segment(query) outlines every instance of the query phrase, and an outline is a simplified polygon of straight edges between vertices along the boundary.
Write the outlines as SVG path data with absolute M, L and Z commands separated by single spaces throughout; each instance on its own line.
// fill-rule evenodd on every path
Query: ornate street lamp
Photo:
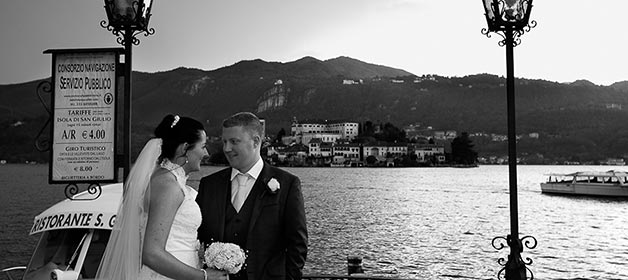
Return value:
M 150 31 L 148 29 L 148 24 L 151 16 L 152 0 L 105 0 L 105 8 L 109 22 L 108 26 L 115 30 L 124 31 L 131 28 L 131 32 L 139 31 L 140 32 L 154 33 L 154 30 Z M 106 28 L 106 22 L 102 21 L 101 25 Z
M 507 262 L 504 258 L 499 258 L 498 263 L 504 267 L 498 272 L 498 279 L 504 272 L 506 280 L 520 280 L 527 279 L 527 273 L 530 272 L 530 278 L 534 279 L 533 273 L 525 266 L 532 264 L 532 260 L 526 257 L 524 262 L 521 256 L 524 244 L 527 249 L 536 248 L 537 240 L 532 236 L 525 236 L 519 239 L 518 219 L 516 160 L 517 156 L 516 148 L 514 82 L 513 47 L 520 43 L 520 36 L 536 26 L 536 21 L 529 22 L 529 18 L 533 0 L 482 0 L 488 27 L 482 29 L 482 33 L 490 38 L 490 33 L 497 33 L 504 39 L 498 43 L 502 46 L 506 46 L 507 76 L 508 157 L 509 167 L 509 185 L 510 207 L 511 233 L 505 237 L 495 237 L 492 241 L 492 246 L 498 250 L 505 248 L 504 241 L 511 249 Z
M 124 96 L 124 179 L 126 179 L 130 171 L 131 153 L 131 94 L 132 56 L 132 45 L 137 45 L 141 42 L 135 37 L 143 32 L 145 36 L 153 35 L 156 31 L 152 28 L 147 28 L 151 15 L 153 0 L 104 0 L 107 17 L 109 22 L 105 20 L 100 21 L 101 26 L 114 34 L 117 38 L 117 42 L 125 47 L 125 55 Z

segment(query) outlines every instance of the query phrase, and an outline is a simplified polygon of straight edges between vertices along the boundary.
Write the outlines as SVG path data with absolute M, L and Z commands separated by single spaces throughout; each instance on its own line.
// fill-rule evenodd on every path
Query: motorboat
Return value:
M 546 174 L 547 181 L 540 184 L 542 193 L 564 194 L 602 196 L 617 197 L 628 197 L 628 173 L 623 171 L 610 170 L 605 172 L 593 171 L 586 171 L 571 173 L 556 173 Z
M 39 280 L 94 279 L 116 218 L 116 214 L 122 198 L 122 183 L 102 186 L 101 193 L 97 196 L 87 190 L 59 202 L 45 210 L 35 217 L 29 235 L 41 235 L 27 266 L 10 267 L 2 270 L 8 279 Z M 17 278 L 21 271 L 21 278 Z

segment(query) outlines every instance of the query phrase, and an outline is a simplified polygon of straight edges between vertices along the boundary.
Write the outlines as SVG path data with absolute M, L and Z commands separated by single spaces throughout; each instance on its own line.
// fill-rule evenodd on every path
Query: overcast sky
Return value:
M 499 35 L 488 38 L 479 32 L 486 26 L 481 0 L 282 0 L 187 0 L 167 1 L 155 0 L 150 26 L 155 28 L 156 34 L 149 37 L 140 36 L 141 44 L 133 48 L 133 70 L 151 72 L 170 70 L 181 66 L 209 70 L 231 65 L 242 60 L 261 59 L 267 61 L 290 62 L 308 55 L 323 60 L 344 55 L 367 62 L 402 69 L 417 75 L 434 74 L 445 76 L 462 76 L 480 73 L 488 73 L 505 76 L 505 47 L 498 47 Z M 628 79 L 628 0 L 535 0 L 531 19 L 538 21 L 538 26 L 522 36 L 520 45 L 515 48 L 515 76 L 561 82 L 586 79 L 600 85 L 607 85 Z M 0 8 L 0 84 L 18 83 L 51 76 L 51 57 L 41 53 L 47 49 L 118 47 L 114 35 L 99 26 L 100 21 L 106 18 L 102 0 L 6 0 Z

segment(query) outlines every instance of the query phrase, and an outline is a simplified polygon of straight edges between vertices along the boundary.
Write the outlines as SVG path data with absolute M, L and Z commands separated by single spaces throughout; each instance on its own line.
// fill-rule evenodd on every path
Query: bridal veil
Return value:
M 150 198 L 148 186 L 152 175 L 157 165 L 158 158 L 161 152 L 162 139 L 154 138 L 147 142 L 137 159 L 129 174 L 124 186 L 123 198 L 117 212 L 116 221 L 96 275 L 95 279 L 122 280 L 137 279 L 142 263 L 142 249 Z

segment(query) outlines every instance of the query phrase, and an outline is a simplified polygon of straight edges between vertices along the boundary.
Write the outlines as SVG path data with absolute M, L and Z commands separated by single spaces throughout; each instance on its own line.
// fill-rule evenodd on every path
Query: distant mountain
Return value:
M 619 91 L 621 91 L 628 92 L 628 81 L 623 81 L 621 82 L 617 82 L 610 85 L 610 87 L 611 87 Z
M 367 63 L 347 57 L 340 57 L 323 61 L 308 56 L 292 62 L 283 63 L 273 62 L 266 62 L 259 59 L 247 61 L 242 61 L 230 66 L 220 68 L 209 72 L 214 72 L 219 75 L 232 76 L 274 76 L 280 74 L 285 76 L 300 77 L 311 77 L 326 78 L 338 76 L 343 76 L 347 78 L 362 79 L 377 77 L 387 77 L 408 76 L 413 74 L 406 71 L 389 67 Z
M 411 124 L 442 130 L 506 134 L 506 97 L 505 78 L 488 74 L 480 74 L 461 77 L 444 77 L 436 75 L 416 76 L 403 70 L 368 63 L 346 57 L 340 57 L 324 61 L 311 57 L 306 57 L 288 63 L 268 62 L 259 59 L 240 62 L 211 71 L 183 68 L 154 73 L 133 72 L 133 115 L 134 145 L 141 146 L 164 115 L 170 113 L 191 116 L 204 121 L 209 135 L 219 135 L 221 120 L 237 111 L 251 111 L 266 119 L 268 135 L 273 136 L 282 128 L 289 130 L 292 119 L 348 119 L 360 122 L 391 123 L 399 127 Z M 517 134 L 539 133 L 538 141 L 521 140 L 519 152 L 554 158 L 587 159 L 628 156 L 628 125 L 628 82 L 619 82 L 609 86 L 598 86 L 584 80 L 566 84 L 542 80 L 516 79 L 516 96 Z M 35 93 L 38 80 L 26 83 L 11 85 L 0 85 L 0 117 L 5 134 L 0 134 L 0 159 L 6 158 L 16 150 L 10 145 L 29 145 L 45 121 L 46 111 Z M 478 139 L 477 147 L 481 155 L 506 155 L 506 147 L 503 143 L 483 142 Z M 18 142 L 6 140 L 15 135 L 18 126 L 26 136 Z M 43 99 L 49 105 L 50 96 L 44 93 Z M 24 125 L 13 126 L 18 121 Z
M 355 59 L 347 57 L 340 57 L 327 60 L 324 63 L 341 75 L 346 77 L 361 78 L 387 77 L 410 76 L 414 74 L 402 70 L 379 65 L 365 63 Z
M 597 85 L 587 80 L 581 79 L 582 80 L 577 80 L 571 83 L 570 84 L 570 85 L 575 86 L 586 86 L 593 87 L 597 86 Z

